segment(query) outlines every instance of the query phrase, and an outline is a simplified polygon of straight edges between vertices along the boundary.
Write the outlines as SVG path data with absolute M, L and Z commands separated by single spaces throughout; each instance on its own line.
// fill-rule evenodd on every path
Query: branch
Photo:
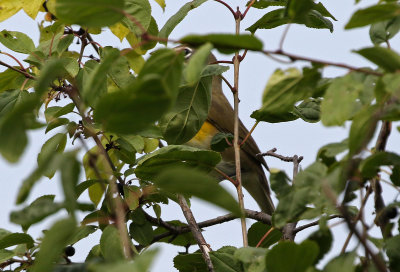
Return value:
M 233 93 L 234 97 L 234 150 L 235 157 L 236 179 L 237 183 L 238 181 L 237 191 L 239 206 L 243 214 L 244 212 L 244 204 L 242 188 L 241 169 L 240 152 L 241 146 L 239 142 L 239 96 L 238 89 L 239 91 L 239 65 L 240 67 L 239 53 L 235 51 L 234 62 L 234 86 L 235 92 Z M 241 219 L 242 236 L 243 242 L 243 246 L 246 247 L 248 246 L 247 230 L 246 224 L 246 220 L 243 216 Z M 240 16 L 235 16 L 236 27 L 235 30 L 236 35 L 239 35 L 240 29 L 240 23 L 241 19 Z M 236 13 L 240 13 L 239 8 L 238 8 Z
M 293 232 L 296 234 L 301 231 L 308 228 L 315 226 L 317 226 L 319 223 L 320 219 L 319 219 L 315 221 L 301 226 L 294 229 Z M 342 216 L 340 215 L 332 215 L 327 218 L 329 220 L 337 218 L 342 218 Z
M 329 184 L 325 181 L 324 181 L 322 185 L 322 188 L 326 195 L 331 201 L 333 205 L 334 205 L 338 208 L 346 222 L 348 227 L 354 234 L 358 239 L 363 246 L 369 256 L 371 256 L 372 260 L 374 263 L 377 269 L 381 272 L 387 272 L 386 266 L 382 259 L 378 255 L 374 254 L 374 253 L 368 244 L 365 237 L 364 237 L 359 233 L 354 224 L 349 213 L 344 205 L 338 205 L 337 203 L 337 199 Z
M 213 272 L 214 268 L 209 253 L 211 250 L 210 246 L 207 244 L 195 219 L 185 199 L 182 195 L 180 195 L 176 196 L 178 197 L 179 204 L 186 219 L 188 223 L 190 229 L 194 237 L 197 242 L 202 253 L 203 259 L 205 260 L 208 270 L 208 271 Z
M 300 61 L 305 61 L 310 62 L 317 63 L 328 66 L 333 66 L 363 73 L 378 76 L 384 76 L 382 75 L 384 74 L 379 72 L 356 67 L 341 63 L 325 61 L 312 58 L 306 57 L 301 56 L 285 52 L 282 50 L 277 50 L 273 51 L 267 50 L 260 51 L 266 55 L 280 55 L 288 57 L 291 61 L 291 62 Z
M 14 67 L 8 64 L 1 61 L 0 60 L 0 65 L 4 66 L 10 69 L 22 74 L 27 78 L 35 80 L 37 79 L 36 77 L 32 75 L 27 72 Z
M 272 148 L 272 149 L 264 153 L 260 153 L 255 156 L 269 156 L 274 157 L 286 162 L 293 162 L 295 165 L 295 167 L 298 167 L 298 164 L 303 160 L 303 156 L 297 157 L 299 156 L 295 155 L 292 157 L 288 157 L 280 155 L 274 152 L 278 151 L 277 150 L 277 148 Z M 295 170 L 298 171 L 298 170 L 299 169 Z
M 220 3 L 222 4 L 226 7 L 227 7 L 234 17 L 236 20 L 236 16 L 237 16 L 235 11 L 225 2 L 221 0 L 215 0 L 215 1 Z

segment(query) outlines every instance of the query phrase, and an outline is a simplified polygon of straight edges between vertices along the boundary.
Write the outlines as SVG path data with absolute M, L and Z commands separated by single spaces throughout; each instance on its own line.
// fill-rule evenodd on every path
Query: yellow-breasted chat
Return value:
M 267 179 L 262 166 L 268 169 L 267 165 L 263 157 L 257 157 L 256 154 L 261 153 L 254 139 L 250 136 L 242 147 L 240 156 L 241 160 L 241 165 L 242 185 L 256 201 L 260 207 L 262 211 L 272 215 L 275 208 L 270 195 L 270 191 Z M 210 145 L 213 138 L 218 132 L 233 134 L 234 128 L 234 110 L 224 94 L 222 90 L 222 79 L 215 75 L 212 80 L 212 90 L 211 105 L 207 119 L 203 124 L 201 128 L 195 136 L 185 144 L 199 148 L 206 149 L 211 149 Z M 221 154 L 222 160 L 216 167 L 230 177 L 234 178 L 236 174 L 235 163 L 235 156 L 233 147 L 227 147 Z M 183 51 L 186 59 L 189 59 L 194 50 L 185 46 L 178 46 L 176 50 Z M 242 141 L 249 132 L 240 120 L 239 127 L 239 137 Z M 214 55 L 210 54 L 208 62 L 213 63 L 216 59 Z M 222 180 L 225 178 L 221 175 L 218 177 Z

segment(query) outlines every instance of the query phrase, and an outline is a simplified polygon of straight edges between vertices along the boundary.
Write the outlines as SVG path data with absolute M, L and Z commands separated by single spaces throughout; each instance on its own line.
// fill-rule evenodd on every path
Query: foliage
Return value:
M 46 22 L 40 22 L 40 43 L 32 41 L 28 34 L 7 29 L 0 32 L 0 43 L 9 50 L 1 53 L 15 58 L 14 53 L 23 54 L 29 67 L 0 63 L 6 69 L 0 73 L 0 155 L 10 163 L 18 162 L 27 146 L 28 132 L 42 127 L 49 138 L 42 146 L 33 172 L 22 181 L 15 203 L 24 205 L 10 214 L 10 220 L 22 227 L 23 233 L 0 229 L 0 269 L 17 262 L 12 271 L 147 271 L 157 252 L 146 249 L 149 245 L 163 242 L 187 248 L 198 243 L 187 224 L 176 220 L 162 221 L 162 204 L 180 203 L 195 196 L 230 212 L 229 219 L 247 216 L 230 193 L 217 183 L 221 175 L 228 176 L 215 168 L 221 160 L 221 152 L 231 147 L 234 136 L 221 130 L 212 140 L 210 151 L 182 145 L 195 136 L 207 118 L 211 103 L 213 81 L 229 68 L 208 62 L 211 50 L 215 49 L 224 54 L 236 54 L 233 63 L 245 62 L 245 53 L 239 57 L 236 53 L 242 50 L 286 57 L 292 62 L 299 60 L 310 62 L 302 68 L 276 69 L 266 83 L 261 106 L 250 115 L 258 122 L 279 123 L 301 119 L 308 123 L 320 122 L 327 127 L 346 125 L 350 127 L 347 139 L 321 147 L 315 161 L 291 179 L 282 170 L 270 169 L 271 187 L 278 200 L 275 212 L 267 220 L 252 216 L 259 220 L 248 229 L 250 247 L 236 248 L 228 245 L 209 253 L 215 271 L 320 271 L 322 258 L 331 251 L 332 235 L 327 223 L 331 218 L 342 217 L 365 250 L 335 252 L 322 271 L 398 271 L 400 266 L 399 231 L 393 228 L 399 202 L 382 200 L 380 183 L 386 173 L 389 177 L 388 183 L 399 191 L 400 183 L 400 155 L 397 150 L 385 150 L 393 122 L 400 120 L 400 54 L 390 47 L 390 41 L 400 30 L 400 4 L 396 1 L 378 1 L 375 5 L 356 11 L 346 25 L 346 29 L 369 26 L 372 45 L 353 51 L 372 63 L 372 68 L 361 68 L 293 55 L 282 50 L 268 51 L 257 36 L 261 31 L 292 23 L 311 28 L 333 31 L 335 17 L 319 2 L 311 0 L 258 0 L 247 3 L 248 9 L 259 8 L 264 14 L 242 33 L 209 33 L 189 34 L 178 41 L 198 49 L 187 62 L 184 50 L 154 47 L 159 44 L 167 44 L 171 33 L 193 9 L 201 9 L 205 0 L 194 0 L 187 3 L 159 29 L 148 0 L 33 0 L 5 0 L 0 3 L 0 21 L 6 20 L 22 9 L 33 19 L 46 10 Z M 355 197 L 355 191 L 361 191 L 365 201 L 373 193 L 375 200 L 375 224 L 382 230 L 380 238 L 371 237 L 363 218 L 364 206 L 352 207 L 349 202 Z M 41 177 L 53 178 L 59 172 L 64 199 L 55 201 L 55 195 L 44 195 L 27 204 L 27 199 Z M 204 252 L 197 251 L 190 254 L 179 254 L 173 260 L 178 271 L 210 271 L 204 260 Z M 102 233 L 83 263 L 71 264 L 69 258 L 74 252 L 73 245 L 97 231 Z M 98 44 L 93 37 L 107 27 L 120 40 L 126 39 L 132 47 L 120 49 Z M 31 237 L 29 228 L 63 210 L 67 212 L 64 218 L 55 220 L 42 237 Z M 319 228 L 301 243 L 294 243 L 294 235 L 307 227 L 303 220 L 316 220 L 312 225 Z M 323 73 L 326 66 L 340 66 L 348 71 L 335 78 L 324 78 Z M 236 22 L 249 19 L 246 13 L 230 9 Z M 80 202 L 79 196 L 87 189 L 91 203 Z M 90 45 L 98 54 L 83 58 Z M 80 50 L 74 51 L 71 46 L 76 39 L 80 42 Z M 375 143 L 371 143 L 378 128 L 382 128 Z M 297 163 L 299 158 L 284 158 L 275 154 L 279 158 Z M 164 10 L 165 0 L 155 0 Z M 362 224 L 362 233 L 355 227 L 359 220 Z M 78 150 L 84 150 L 85 156 L 79 156 Z M 157 217 L 149 215 L 150 208 Z M 78 219 L 83 212 L 84 220 Z

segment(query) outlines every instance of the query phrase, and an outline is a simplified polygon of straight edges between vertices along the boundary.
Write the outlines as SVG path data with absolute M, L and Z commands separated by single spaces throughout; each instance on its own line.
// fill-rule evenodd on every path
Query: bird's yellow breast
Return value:
M 187 141 L 187 145 L 199 148 L 206 149 L 210 149 L 210 144 L 212 139 L 218 132 L 217 128 L 215 128 L 212 124 L 207 121 L 205 121 L 198 133 L 188 142 Z

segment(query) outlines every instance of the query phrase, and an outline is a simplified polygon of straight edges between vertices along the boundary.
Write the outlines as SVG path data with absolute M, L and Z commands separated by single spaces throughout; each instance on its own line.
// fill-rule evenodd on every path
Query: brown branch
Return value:
M 277 50 L 273 51 L 267 50 L 260 51 L 266 55 L 280 55 L 288 57 L 291 61 L 291 62 L 300 61 L 304 61 L 322 64 L 322 65 L 338 67 L 347 69 L 353 71 L 379 76 L 383 76 L 383 73 L 377 72 L 378 71 L 367 70 L 363 68 L 360 68 L 341 63 L 326 61 L 321 60 L 297 55 L 285 52 L 282 50 Z
M 264 235 L 259 241 L 256 246 L 257 249 L 262 243 L 274 229 L 274 227 L 271 227 Z
M 215 1 L 220 3 L 224 5 L 226 7 L 227 7 L 234 17 L 236 20 L 237 15 L 235 11 L 225 2 L 221 0 L 215 0 Z
M 256 122 L 248 133 L 240 144 L 241 146 L 245 144 L 245 143 L 253 132 L 257 126 L 259 122 L 260 121 L 256 121 Z
M 319 219 L 315 221 L 307 224 L 305 224 L 294 229 L 293 232 L 296 234 L 301 231 L 308 228 L 319 225 L 320 219 Z M 337 218 L 342 218 L 342 216 L 340 215 L 332 215 L 327 218 L 329 220 Z
M 371 180 L 371 185 L 374 192 L 374 203 L 376 214 L 375 224 L 380 227 L 382 235 L 386 238 L 392 236 L 391 232 L 387 230 L 387 226 L 389 222 L 389 218 L 385 216 L 380 216 L 385 208 L 385 204 L 382 195 L 382 188 L 379 179 L 379 175 Z M 387 142 L 391 132 L 391 122 L 387 121 L 383 121 L 379 135 L 377 140 L 375 146 L 376 151 L 384 151 L 386 147 Z
M 303 156 L 298 157 L 297 155 L 296 155 L 292 157 L 283 156 L 276 153 L 275 153 L 277 150 L 277 148 L 274 148 L 264 153 L 260 153 L 256 155 L 259 156 L 269 156 L 274 157 L 286 162 L 296 162 L 297 166 L 303 160 Z
M 232 183 L 236 188 L 239 184 L 237 181 L 230 177 L 225 173 L 219 169 L 215 167 L 214 170 L 220 174 L 226 179 Z
M 241 15 L 241 19 L 242 21 L 245 17 L 247 13 L 252 6 L 255 2 L 255 0 L 252 0 L 248 6 L 247 7 L 243 14 Z
M 8 64 L 3 62 L 4 61 L 0 61 L 0 65 L 4 66 L 12 70 L 22 74 L 27 78 L 35 80 L 37 79 L 36 77 L 32 75 L 27 72 L 14 67 Z
M 329 184 L 325 181 L 323 181 L 322 188 L 325 194 L 331 201 L 333 205 L 337 207 L 342 215 L 346 222 L 348 227 L 354 234 L 363 246 L 367 253 L 371 258 L 377 269 L 381 272 L 387 272 L 386 266 L 382 259 L 381 259 L 379 255 L 374 254 L 374 253 L 368 244 L 365 237 L 362 236 L 356 228 L 348 211 L 347 210 L 346 206 L 337 204 L 337 199 Z
M 188 225 L 194 237 L 197 242 L 200 249 L 202 253 L 203 258 L 205 261 L 209 272 L 215 271 L 212 263 L 211 260 L 209 253 L 211 250 L 210 246 L 207 244 L 195 219 L 187 203 L 185 198 L 181 195 L 176 196 L 178 197 L 179 204 L 186 219 L 188 223 Z
M 21 68 L 21 70 L 26 71 L 26 70 L 22 64 L 17 58 L 10 54 L 5 52 L 1 52 L 0 50 L 0 54 L 4 54 L 4 55 L 8 56 L 18 63 L 18 64 Z
M 227 85 L 230 89 L 233 94 L 235 91 L 235 89 L 224 76 L 220 75 L 219 76 Z

